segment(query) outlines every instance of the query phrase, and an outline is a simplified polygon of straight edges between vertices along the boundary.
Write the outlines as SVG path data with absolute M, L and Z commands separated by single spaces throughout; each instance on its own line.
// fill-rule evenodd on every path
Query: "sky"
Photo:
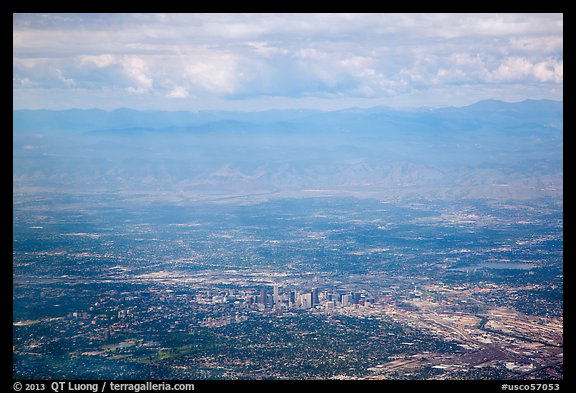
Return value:
M 331 110 L 352 107 L 388 106 L 393 107 L 436 107 L 468 105 L 483 99 L 495 99 L 512 102 L 527 99 L 563 99 L 563 14 L 319 14 L 13 14 L 13 109 L 124 108 L 170 110 L 231 110 L 252 111 L 293 108 Z

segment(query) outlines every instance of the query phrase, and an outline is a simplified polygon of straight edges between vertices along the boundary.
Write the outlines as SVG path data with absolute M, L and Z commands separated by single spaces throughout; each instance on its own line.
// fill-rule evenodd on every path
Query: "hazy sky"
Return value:
M 120 108 L 184 110 L 223 109 L 254 110 L 291 107 L 331 109 L 355 106 L 460 106 L 489 98 L 514 101 L 530 98 L 563 99 L 563 14 L 14 14 L 13 19 L 13 87 L 14 109 L 29 108 Z

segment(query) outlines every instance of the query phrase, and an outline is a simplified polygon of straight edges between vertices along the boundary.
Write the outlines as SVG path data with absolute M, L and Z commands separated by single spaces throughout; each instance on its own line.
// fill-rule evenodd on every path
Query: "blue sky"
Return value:
M 467 105 L 482 99 L 517 101 L 529 98 L 563 100 L 563 14 L 13 14 L 13 109 L 120 108 L 179 110 L 227 109 L 252 111 L 279 108 L 314 108 L 326 110 L 357 106 L 430 107 Z

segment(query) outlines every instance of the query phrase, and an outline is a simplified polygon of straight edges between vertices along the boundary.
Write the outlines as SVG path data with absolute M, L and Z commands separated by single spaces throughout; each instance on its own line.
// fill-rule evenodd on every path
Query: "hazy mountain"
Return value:
M 44 191 L 93 193 L 108 192 L 184 201 L 203 197 L 266 194 L 270 197 L 347 194 L 385 199 L 402 198 L 476 198 L 521 199 L 548 196 L 561 199 L 563 191 L 563 102 L 526 100 L 517 104 L 486 100 L 464 108 L 397 110 L 386 108 L 352 109 L 333 112 L 282 110 L 251 113 L 237 112 L 188 112 L 72 110 L 60 111 L 32 110 L 13 111 L 14 192 Z

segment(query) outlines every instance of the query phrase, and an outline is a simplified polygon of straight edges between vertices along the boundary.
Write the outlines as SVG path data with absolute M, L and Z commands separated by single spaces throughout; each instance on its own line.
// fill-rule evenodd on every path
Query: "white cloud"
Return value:
M 171 98 L 187 98 L 189 95 L 189 93 L 184 87 L 180 86 L 176 86 L 169 92 L 167 96 Z
M 513 82 L 531 79 L 544 83 L 563 83 L 563 61 L 558 61 L 554 59 L 547 59 L 537 63 L 533 63 L 528 59 L 521 57 L 511 57 L 504 60 L 500 66 L 490 74 L 489 79 L 494 82 Z
M 60 69 L 56 69 L 56 72 L 60 81 L 64 83 L 65 85 L 69 87 L 73 87 L 76 83 L 75 83 L 74 79 L 65 77 L 63 73 Z
M 324 52 L 319 51 L 313 48 L 307 47 L 308 48 L 303 48 L 296 51 L 295 56 L 298 57 L 305 59 L 319 60 L 323 60 L 327 58 L 328 58 L 328 54 Z
M 557 61 L 554 59 L 548 59 L 534 65 L 533 70 L 533 74 L 536 79 L 541 82 L 545 82 L 562 83 L 563 79 L 563 61 Z
M 82 63 L 91 63 L 95 65 L 99 68 L 104 68 L 116 63 L 117 61 L 113 55 L 109 54 L 104 54 L 100 55 L 83 55 L 78 57 Z
M 521 53 L 528 53 L 548 55 L 563 51 L 563 35 L 545 35 L 543 36 L 527 36 L 513 37 L 509 39 L 510 49 Z
M 135 82 L 137 86 L 135 87 L 132 86 L 128 88 L 130 92 L 143 93 L 152 89 L 153 85 L 153 80 L 148 76 L 147 71 L 147 67 L 146 63 L 142 58 L 135 56 L 125 56 L 121 61 L 124 70 L 129 77 Z
M 274 47 L 270 47 L 267 42 L 251 41 L 245 43 L 245 45 L 252 49 L 257 55 L 268 57 L 279 54 L 285 54 L 288 52 L 284 49 Z
M 456 66 L 465 67 L 481 68 L 485 66 L 484 62 L 481 58 L 477 52 L 473 54 L 464 52 L 454 53 L 454 54 L 450 56 L 450 61 L 454 63 Z
M 241 76 L 237 64 L 238 60 L 236 56 L 224 53 L 220 54 L 207 54 L 194 58 L 190 58 L 190 62 L 184 70 L 187 81 L 193 85 L 203 90 L 216 94 L 224 94 L 224 95 L 236 93 L 239 87 L 238 77 Z
M 18 66 L 21 67 L 28 69 L 32 69 L 37 67 L 48 62 L 49 60 L 50 59 L 42 58 L 14 58 L 14 66 Z
M 523 82 L 531 84 L 530 94 L 561 99 L 563 78 L 563 18 L 561 14 L 136 14 L 93 15 L 89 14 L 47 15 L 17 14 L 14 18 L 13 45 L 13 90 L 23 90 L 14 96 L 23 97 L 34 90 L 36 103 L 43 88 L 46 100 L 52 104 L 51 89 L 68 89 L 70 94 L 86 94 L 86 99 L 96 92 L 113 94 L 134 93 L 124 105 L 136 105 L 145 98 L 174 102 L 173 98 L 200 98 L 205 102 L 228 104 L 232 100 L 283 98 L 301 102 L 303 97 L 340 100 L 369 98 L 374 100 L 425 91 L 446 92 L 468 84 L 497 98 L 515 88 L 517 97 L 529 91 L 520 87 Z

